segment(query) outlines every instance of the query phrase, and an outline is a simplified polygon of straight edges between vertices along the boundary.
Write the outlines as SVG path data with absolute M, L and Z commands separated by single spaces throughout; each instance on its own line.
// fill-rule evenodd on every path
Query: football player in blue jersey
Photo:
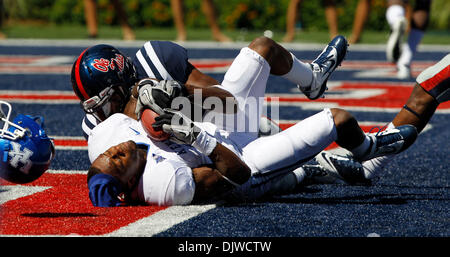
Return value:
M 240 52 L 229 68 L 219 88 L 233 95 L 238 104 L 235 113 L 226 113 L 225 125 L 217 120 L 211 121 L 195 122 L 171 105 L 165 108 L 154 101 L 146 101 L 155 89 L 164 89 L 168 81 L 147 84 L 148 79 L 141 80 L 132 97 L 137 102 L 154 110 L 161 110 L 153 126 L 169 134 L 171 139 L 160 142 L 152 140 L 147 136 L 142 124 L 137 121 L 136 113 L 114 113 L 92 130 L 88 142 L 88 151 L 92 166 L 88 173 L 91 202 L 99 206 L 118 206 L 123 198 L 126 203 L 134 202 L 163 205 L 188 204 L 195 200 L 209 199 L 231 189 L 233 193 L 241 199 L 259 198 L 269 192 L 280 192 L 279 188 L 288 188 L 301 182 L 308 177 L 310 167 L 302 166 L 334 141 L 362 160 L 366 160 L 403 151 L 414 142 L 417 132 L 412 125 L 401 126 L 375 134 L 365 135 L 352 115 L 347 111 L 337 108 L 326 108 L 322 111 L 277 134 L 258 138 L 251 125 L 240 128 L 241 124 L 257 124 L 261 113 L 261 102 L 251 100 L 263 98 L 269 74 L 277 74 L 290 78 L 292 69 L 296 69 L 295 58 L 273 41 L 267 38 L 258 38 Z M 300 90 L 311 99 L 319 98 L 326 89 L 326 81 L 337 65 L 341 63 L 347 53 L 347 40 L 339 36 L 330 42 L 318 58 L 306 67 L 296 67 L 304 71 L 309 69 L 311 77 L 304 76 L 307 81 L 298 81 Z M 146 156 L 137 145 L 146 146 Z M 168 92 L 178 91 L 173 87 Z
M 115 47 L 103 44 L 90 47 L 81 53 L 74 63 L 71 74 L 71 79 L 74 92 L 80 98 L 82 107 L 86 114 L 82 124 L 84 135 L 87 139 L 91 129 L 114 113 L 126 111 L 125 107 L 129 101 L 131 90 L 136 82 L 144 78 L 154 78 L 158 80 L 175 80 L 186 85 L 182 88 L 188 92 L 193 91 L 193 87 L 204 87 L 219 84 L 215 79 L 202 73 L 188 62 L 186 50 L 180 46 L 171 42 L 149 41 L 140 49 L 132 59 L 128 58 Z M 231 94 L 217 88 L 211 88 L 210 91 L 214 91 L 216 95 L 231 97 Z M 208 92 L 202 92 L 207 96 Z
M 137 82 L 146 78 L 153 78 L 157 80 L 171 80 L 178 81 L 182 88 L 183 95 L 192 95 L 195 89 L 201 89 L 203 97 L 215 96 L 223 99 L 235 97 L 234 93 L 223 89 L 218 81 L 195 68 L 189 61 L 186 49 L 174 43 L 165 41 L 147 41 L 132 58 L 128 58 L 115 47 L 108 45 L 95 45 L 83 51 L 73 64 L 71 78 L 73 90 L 80 100 L 86 115 L 82 123 L 82 129 L 87 139 L 91 129 L 114 113 L 128 111 L 134 108 L 126 108 L 130 98 L 130 91 Z M 338 36 L 328 45 L 324 49 L 314 61 L 310 63 L 303 62 L 272 39 L 265 37 L 258 37 L 251 42 L 248 47 L 261 53 L 270 66 L 270 74 L 281 76 L 297 84 L 300 91 L 312 100 L 321 97 L 327 88 L 326 83 L 331 74 L 343 59 L 342 50 L 336 47 L 347 49 L 347 42 L 342 36 Z M 230 78 L 239 74 L 243 69 L 228 73 Z M 266 84 L 262 83 L 257 90 L 265 91 Z M 251 80 L 253 78 L 245 77 L 245 79 Z

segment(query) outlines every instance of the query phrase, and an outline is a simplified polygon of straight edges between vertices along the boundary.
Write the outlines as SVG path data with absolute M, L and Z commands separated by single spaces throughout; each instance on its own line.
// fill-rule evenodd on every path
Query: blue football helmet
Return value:
M 100 122 L 116 112 L 122 112 L 130 96 L 132 86 L 137 82 L 137 76 L 135 68 L 131 61 L 115 47 L 104 44 L 100 44 L 88 48 L 81 53 L 72 66 L 71 77 L 72 86 L 75 93 L 81 101 L 82 108 L 87 113 L 94 115 Z
M 40 116 L 33 117 L 28 115 L 19 114 L 12 122 L 9 121 L 12 108 L 10 104 L 0 100 L 0 114 L 3 125 L 0 129 L 0 177 L 10 182 L 20 184 L 28 183 L 33 181 L 40 177 L 48 168 L 55 154 L 55 150 L 53 142 L 45 133 L 44 128 L 43 118 Z M 7 107 L 7 111 L 3 112 L 3 107 Z

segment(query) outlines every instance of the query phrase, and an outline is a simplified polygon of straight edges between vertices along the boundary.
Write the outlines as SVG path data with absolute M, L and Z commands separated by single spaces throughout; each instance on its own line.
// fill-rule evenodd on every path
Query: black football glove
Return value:
M 201 129 L 194 125 L 193 121 L 179 111 L 175 111 L 170 109 L 164 109 L 164 113 L 161 115 L 155 118 L 155 121 L 152 126 L 156 129 L 161 128 L 165 132 L 171 135 L 171 141 L 180 144 L 191 144 L 195 141 L 197 136 Z

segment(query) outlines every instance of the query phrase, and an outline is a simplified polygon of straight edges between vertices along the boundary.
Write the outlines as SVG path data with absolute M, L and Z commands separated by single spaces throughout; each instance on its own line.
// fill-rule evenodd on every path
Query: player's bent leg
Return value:
M 414 125 L 417 129 L 418 133 L 420 133 L 429 121 L 438 107 L 439 103 L 427 92 L 418 84 L 416 84 L 413 89 L 412 93 L 406 103 L 400 111 L 395 117 L 392 122 L 392 126 L 399 126 L 407 124 Z
M 353 157 L 349 156 L 341 156 L 324 151 L 316 156 L 316 161 L 331 175 L 349 184 L 357 184 L 370 185 L 370 179 L 377 175 L 382 167 L 395 155 L 405 150 L 412 145 L 417 137 L 417 131 L 415 127 L 411 125 L 405 125 L 396 127 L 391 123 L 385 131 L 367 134 L 363 143 L 355 149 L 348 149 L 353 153 Z M 364 142 L 368 142 L 367 146 Z
M 407 102 L 389 125 L 392 128 L 407 124 L 415 125 L 419 134 L 421 132 L 433 115 L 439 104 L 449 100 L 449 90 L 448 90 L 450 82 L 449 77 L 450 54 L 448 54 L 436 64 L 424 70 L 416 79 L 417 83 L 414 88 Z M 366 178 L 371 178 L 379 175 L 383 168 L 393 159 L 395 155 L 389 155 L 371 159 L 362 163 Z
M 271 74 L 276 75 L 282 75 L 288 73 L 292 65 L 293 59 L 292 61 L 291 54 L 286 49 L 277 43 L 273 40 L 267 37 L 261 36 L 263 37 L 258 37 L 251 42 L 248 47 L 249 48 L 256 52 L 264 58 L 269 64 L 271 68 Z
M 449 100 L 450 96 L 450 92 L 449 88 L 450 84 L 450 80 L 449 76 L 450 70 L 450 53 L 439 62 L 420 73 L 416 80 L 416 83 L 411 94 L 406 103 L 393 120 L 392 122 L 394 126 L 398 126 L 406 124 L 414 125 L 420 133 L 433 115 L 439 104 Z
M 417 129 L 411 125 L 405 125 L 382 131 L 380 130 L 376 133 L 371 133 L 365 134 L 359 126 L 355 118 L 348 112 L 344 110 L 333 107 L 332 112 L 337 132 L 337 138 L 336 143 L 340 146 L 352 152 L 355 158 L 360 161 L 367 160 L 381 156 L 399 153 L 407 149 L 415 140 L 417 136 Z
M 293 193 L 296 189 L 314 184 L 326 184 L 335 183 L 338 179 L 334 176 L 330 175 L 326 169 L 319 165 L 303 165 L 292 170 L 292 168 L 285 169 L 275 172 L 260 173 L 252 175 L 248 181 L 241 186 L 234 189 L 225 195 L 224 199 L 228 201 L 252 201 L 260 199 L 263 197 L 268 196 L 281 195 Z
M 316 154 L 320 152 L 337 139 L 336 128 L 334 124 L 333 116 L 330 109 L 326 109 L 321 112 L 316 114 L 277 134 L 270 136 L 258 138 L 243 148 L 243 156 L 247 164 L 255 171 L 260 173 L 273 172 L 287 168 L 297 166 L 313 158 Z
M 359 184 L 370 185 L 370 180 L 379 174 L 382 168 L 397 154 L 405 150 L 412 145 L 417 137 L 417 131 L 415 127 L 411 125 L 406 125 L 395 127 L 391 122 L 385 131 L 366 135 L 366 141 L 370 142 L 361 153 L 355 150 L 351 150 L 353 157 L 349 156 L 342 156 L 326 152 L 320 153 L 316 158 L 320 165 L 326 169 L 329 174 L 344 181 L 349 184 Z M 362 143 L 360 147 L 364 145 Z
M 241 50 L 239 54 L 235 59 L 226 73 L 220 87 L 226 90 L 232 94 L 238 102 L 238 113 L 225 115 L 220 119 L 216 119 L 214 123 L 220 128 L 230 131 L 246 131 L 245 128 L 250 127 L 255 128 L 255 137 L 257 136 L 262 109 L 261 105 L 263 102 L 268 76 L 270 75 L 270 64 L 259 54 L 250 48 L 246 47 Z M 255 110 L 254 114 L 245 109 L 251 106 L 250 110 Z
M 251 42 L 248 47 L 263 57 L 270 64 L 270 73 L 273 75 L 281 76 L 298 85 L 302 85 L 304 87 L 311 85 L 313 78 L 313 73 L 311 64 L 301 61 L 297 57 L 282 46 L 271 39 L 266 37 L 258 37 Z
M 359 127 L 358 123 L 354 117 L 347 111 L 342 109 L 336 108 L 332 108 L 331 110 L 336 127 L 337 131 L 337 138 L 336 143 L 340 146 L 346 149 L 350 150 L 355 148 L 361 144 L 364 141 L 365 137 L 364 133 L 360 127 Z
M 284 175 L 276 177 L 267 182 L 269 185 L 266 194 L 269 195 L 280 195 L 293 193 L 297 188 L 317 184 L 328 184 L 335 183 L 337 179 L 333 176 L 328 173 L 327 170 L 320 165 L 307 164 L 297 168 L 295 170 L 288 172 Z
M 413 131 L 410 126 L 412 125 L 417 128 L 418 133 L 424 128 L 433 114 L 439 104 L 448 100 L 449 96 L 449 75 L 450 53 L 440 61 L 422 72 L 417 78 L 417 83 L 412 92 L 406 104 L 389 125 L 387 131 L 391 131 L 399 128 L 405 132 L 408 130 Z M 339 156 L 329 153 L 324 154 L 320 153 L 315 159 L 324 166 L 330 174 L 338 174 L 344 181 L 348 182 L 369 179 L 379 176 L 384 166 L 394 158 L 396 154 L 385 155 L 362 162 L 362 170 L 351 158 Z M 410 138 L 402 141 L 405 149 L 414 142 L 414 131 L 407 137 Z M 394 134 L 386 133 L 387 138 Z M 406 124 L 410 124 L 407 128 L 403 127 Z

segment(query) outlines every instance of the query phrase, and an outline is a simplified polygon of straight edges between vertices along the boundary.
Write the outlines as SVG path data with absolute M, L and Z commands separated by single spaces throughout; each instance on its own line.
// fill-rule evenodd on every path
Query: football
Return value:
M 156 130 L 151 126 L 155 122 L 155 118 L 159 116 L 160 115 L 150 109 L 144 109 L 141 115 L 141 119 L 140 120 L 143 127 L 146 132 L 150 138 L 156 141 L 163 141 L 169 138 L 169 134 L 161 130 Z

